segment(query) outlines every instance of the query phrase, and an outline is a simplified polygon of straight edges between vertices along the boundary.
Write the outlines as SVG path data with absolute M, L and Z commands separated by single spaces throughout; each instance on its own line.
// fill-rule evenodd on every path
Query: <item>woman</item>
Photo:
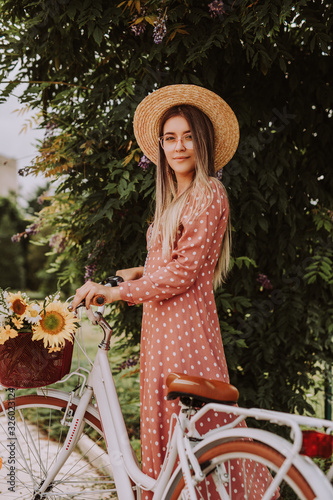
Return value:
M 166 400 L 165 379 L 171 371 L 225 381 L 229 381 L 212 287 L 221 283 L 228 270 L 230 249 L 228 224 L 229 209 L 226 191 L 214 174 L 232 158 L 238 144 L 239 132 L 237 120 L 231 108 L 217 95 L 206 89 L 191 85 L 172 85 L 158 90 L 146 97 L 137 108 L 134 119 L 134 130 L 137 141 L 145 155 L 157 165 L 156 180 L 156 206 L 154 220 L 148 231 L 148 254 L 145 266 L 117 271 L 126 280 L 117 288 L 108 288 L 88 282 L 77 291 L 74 306 L 85 298 L 88 307 L 95 294 L 104 294 L 108 303 L 123 299 L 130 304 L 143 303 L 140 370 L 142 470 L 156 479 L 160 471 L 166 451 L 171 414 L 177 410 L 177 403 Z M 224 414 L 222 421 L 213 415 L 209 426 L 229 422 L 233 417 Z M 151 498 L 145 492 L 144 498 Z

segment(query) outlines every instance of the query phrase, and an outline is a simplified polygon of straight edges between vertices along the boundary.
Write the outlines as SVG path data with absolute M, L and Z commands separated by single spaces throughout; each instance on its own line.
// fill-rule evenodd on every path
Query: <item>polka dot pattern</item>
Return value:
M 142 470 L 151 476 L 157 478 L 162 466 L 166 450 L 171 416 L 173 412 L 178 412 L 178 401 L 167 401 L 165 380 L 169 373 L 177 372 L 230 382 L 222 342 L 212 284 L 214 271 L 220 252 L 222 240 L 226 229 L 229 207 L 222 187 L 212 182 L 213 200 L 199 215 L 189 216 L 189 206 L 184 212 L 182 219 L 182 228 L 171 258 L 167 261 L 161 257 L 161 244 L 150 247 L 144 276 L 138 280 L 125 282 L 120 285 L 121 298 L 131 304 L 143 303 L 143 313 L 141 339 L 140 380 Z M 232 420 L 232 415 L 211 415 L 205 422 L 200 422 L 200 427 L 204 431 Z M 144 492 L 143 499 L 152 498 L 150 493 Z

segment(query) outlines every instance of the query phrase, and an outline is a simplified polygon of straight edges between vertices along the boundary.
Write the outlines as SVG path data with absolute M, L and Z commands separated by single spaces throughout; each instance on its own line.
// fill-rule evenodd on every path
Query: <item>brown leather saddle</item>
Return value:
M 176 373 L 170 373 L 166 380 L 167 390 L 167 400 L 173 400 L 180 397 L 182 401 L 187 403 L 188 399 L 196 407 L 196 402 L 200 402 L 200 404 L 211 402 L 227 404 L 234 404 L 237 402 L 239 395 L 237 388 L 230 384 L 221 381 L 208 379 L 200 377 Z

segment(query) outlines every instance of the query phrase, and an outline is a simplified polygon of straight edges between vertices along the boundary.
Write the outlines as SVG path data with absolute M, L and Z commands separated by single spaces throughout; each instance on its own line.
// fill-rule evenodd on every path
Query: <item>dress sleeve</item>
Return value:
M 164 260 L 165 265 L 154 272 L 139 279 L 122 283 L 119 287 L 122 300 L 126 301 L 131 305 L 153 300 L 164 300 L 185 292 L 193 285 L 208 255 L 215 234 L 220 226 L 223 225 L 223 235 L 226 228 L 229 210 L 227 198 L 219 188 L 213 187 L 213 199 L 210 205 L 198 216 L 188 217 L 185 213 L 182 219 L 182 231 L 170 260 Z

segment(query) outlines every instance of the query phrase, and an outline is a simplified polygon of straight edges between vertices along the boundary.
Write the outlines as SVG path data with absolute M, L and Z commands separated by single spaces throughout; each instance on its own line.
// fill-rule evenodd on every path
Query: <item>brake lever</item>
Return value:
M 113 287 L 114 286 L 118 286 L 119 284 L 120 283 L 124 281 L 122 277 L 120 276 L 109 276 L 109 277 L 102 281 L 100 284 L 104 284 L 102 285 L 108 284 Z

